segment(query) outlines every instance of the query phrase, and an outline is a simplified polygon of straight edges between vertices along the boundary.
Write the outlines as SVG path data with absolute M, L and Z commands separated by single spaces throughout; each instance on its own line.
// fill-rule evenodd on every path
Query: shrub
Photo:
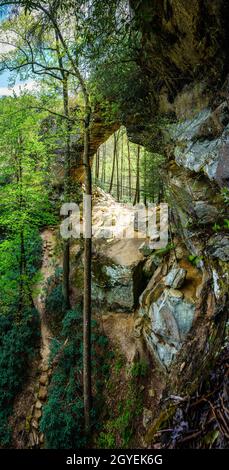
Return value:
M 225 204 L 228 205 L 229 205 L 229 188 L 225 187 L 221 189 L 221 195 Z
M 147 362 L 145 361 L 140 361 L 133 364 L 133 365 L 130 372 L 131 372 L 131 375 L 133 378 L 144 377 L 147 375 L 149 368 L 149 366 Z
M 83 365 L 82 360 L 83 347 L 82 316 L 82 310 L 79 306 L 76 310 L 71 310 L 66 313 L 62 322 L 62 327 L 60 335 L 52 341 L 50 361 L 54 363 L 58 359 L 57 365 L 55 366 L 49 389 L 47 404 L 44 406 L 42 418 L 40 424 L 40 429 L 45 435 L 47 448 L 54 449 L 80 448 L 86 445 L 86 439 L 84 433 L 84 416 L 83 401 L 82 378 Z M 94 321 L 92 325 L 93 330 L 92 339 L 93 343 L 92 358 L 92 365 L 94 373 L 94 381 L 99 390 L 102 381 L 98 379 L 98 373 L 103 374 L 108 370 L 104 365 L 104 353 L 100 354 L 97 350 L 102 350 L 107 344 L 107 339 L 99 334 L 96 323 Z M 95 404 L 96 408 L 92 409 L 92 419 L 95 424 L 99 404 Z
M 51 330 L 55 334 L 59 334 L 61 330 L 62 324 L 62 319 L 63 321 L 65 311 L 64 306 L 64 299 L 62 291 L 62 285 L 61 281 L 62 271 L 61 269 L 57 269 L 54 275 L 48 279 L 48 286 L 46 292 L 46 300 L 45 304 L 46 316 L 47 322 Z
M 37 342 L 39 329 L 39 323 L 37 311 L 31 308 L 26 308 L 23 313 L 23 317 L 20 323 L 15 323 L 13 314 L 3 315 L 0 314 L 0 443 L 2 447 L 10 443 L 10 430 L 8 424 L 8 418 L 12 412 L 13 402 L 16 395 L 20 390 L 26 378 L 26 372 L 34 354 L 35 350 L 34 346 Z
M 48 321 L 49 326 L 53 333 L 56 333 L 60 331 L 62 319 L 63 319 L 64 311 L 64 301 L 61 284 L 54 286 L 48 295 L 46 299 L 46 306 L 45 304 L 47 323 Z

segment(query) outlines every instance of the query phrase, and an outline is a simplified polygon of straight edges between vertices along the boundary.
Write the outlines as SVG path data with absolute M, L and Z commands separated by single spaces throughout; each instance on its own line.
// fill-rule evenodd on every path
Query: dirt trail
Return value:
M 34 395 L 34 403 L 32 406 L 31 413 L 29 439 L 29 447 L 42 447 L 44 442 L 44 435 L 39 430 L 39 421 L 42 415 L 42 409 L 47 397 L 49 380 L 51 373 L 51 369 L 48 362 L 50 350 L 50 344 L 52 337 L 51 333 L 46 322 L 45 313 L 45 301 L 47 281 L 49 277 L 53 275 L 55 271 L 55 260 L 53 256 L 56 240 L 54 231 L 51 229 L 46 229 L 41 234 L 43 245 L 43 255 L 42 264 L 40 272 L 41 276 L 41 280 L 36 284 L 34 291 L 34 304 L 39 313 L 40 317 L 41 338 L 40 351 L 41 360 L 39 366 L 39 372 L 38 379 L 34 387 L 35 392 Z
M 54 273 L 57 263 L 54 257 L 54 248 L 56 243 L 54 230 L 50 229 L 45 229 L 41 234 L 43 245 L 43 253 L 41 271 L 41 279 L 34 288 L 33 298 L 34 304 L 38 311 L 40 316 L 41 339 L 40 346 L 40 358 L 37 354 L 31 363 L 28 373 L 28 379 L 23 389 L 16 399 L 14 405 L 14 411 L 10 420 L 13 431 L 12 440 L 14 448 L 39 448 L 43 447 L 44 437 L 39 430 L 39 423 L 42 413 L 42 408 L 47 398 L 47 392 L 51 371 L 48 362 L 50 348 L 51 334 L 45 320 L 45 288 L 49 277 Z
M 42 266 L 40 272 L 42 277 L 40 282 L 36 286 L 36 291 L 38 291 L 38 295 L 34 299 L 34 304 L 38 311 L 40 316 L 41 330 L 41 347 L 40 352 L 43 364 L 46 365 L 48 364 L 48 360 L 50 349 L 50 341 L 52 336 L 49 330 L 45 320 L 45 289 L 48 278 L 54 274 L 55 266 L 54 261 L 52 256 L 55 245 L 55 238 L 54 233 L 51 229 L 47 229 L 42 232 L 41 236 L 43 241 L 43 255 Z

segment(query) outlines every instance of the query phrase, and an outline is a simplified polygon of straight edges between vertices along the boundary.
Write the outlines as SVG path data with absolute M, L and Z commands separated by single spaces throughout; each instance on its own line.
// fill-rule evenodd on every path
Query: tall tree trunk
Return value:
M 90 159 L 89 155 L 90 137 L 90 131 L 91 109 L 89 101 L 89 97 L 85 89 L 84 94 L 85 107 L 84 128 L 84 153 L 83 155 L 84 171 L 85 193 L 90 205 L 86 215 L 86 227 L 84 251 L 84 293 L 83 316 L 83 381 L 84 403 L 85 429 L 86 434 L 89 435 L 90 431 L 90 417 L 92 397 L 91 380 L 91 268 L 92 246 L 92 225 L 91 204 L 92 188 Z
M 131 166 L 130 151 L 130 147 L 128 137 L 127 138 L 127 147 L 128 163 L 128 177 L 129 193 L 129 197 L 131 200 L 132 196 L 131 179 Z
M 161 179 L 159 181 L 158 199 L 158 203 L 161 203 L 163 200 L 164 192 L 163 183 Z
M 64 240 L 63 251 L 63 290 L 64 306 L 67 311 L 70 307 L 70 252 L 70 240 Z M 68 118 L 66 126 L 66 145 L 64 167 L 64 196 L 65 202 L 70 202 L 71 195 L 70 182 L 71 157 L 70 148 L 70 122 Z M 67 76 L 64 76 L 63 83 L 63 92 L 64 112 L 66 117 L 69 118 L 69 108 L 68 85 L 68 80 Z
M 102 182 L 105 186 L 106 180 L 106 143 L 103 144 L 102 162 Z
M 68 79 L 68 74 L 65 72 L 63 62 L 62 55 L 60 49 L 59 38 L 56 30 L 56 46 L 59 65 L 62 77 L 62 90 L 64 113 L 66 118 L 65 129 L 66 134 L 65 139 L 65 145 L 64 168 L 64 202 L 70 202 L 71 196 L 71 157 L 70 140 L 70 136 L 71 126 L 69 116 L 69 102 Z M 63 241 L 63 272 L 62 289 L 64 302 L 64 306 L 65 310 L 70 309 L 70 246 L 70 240 L 68 239 Z
M 123 183 L 124 177 L 123 173 L 124 167 L 124 153 L 123 149 L 124 145 L 123 138 L 123 133 L 122 131 L 121 142 L 121 168 L 120 185 L 120 197 L 122 201 L 123 193 Z
M 116 154 L 117 138 L 116 133 L 114 133 L 114 137 L 113 152 L 113 158 L 112 169 L 111 178 L 110 182 L 109 193 L 111 193 L 113 185 L 114 176 L 115 168 L 116 158 Z
M 120 193 L 119 176 L 119 150 L 117 144 L 116 146 L 116 179 L 117 183 L 116 187 L 117 191 L 117 200 L 119 203 L 120 197 Z
M 95 178 L 97 182 L 99 179 L 100 163 L 100 150 L 98 149 L 96 153 L 96 174 Z
M 138 144 L 137 150 L 137 154 L 136 171 L 136 184 L 135 195 L 133 205 L 135 205 L 140 202 L 140 147 Z
M 91 389 L 91 236 L 87 236 L 85 239 L 84 260 L 84 294 L 83 317 L 83 383 L 84 405 L 85 429 L 86 434 L 89 435 L 90 429 L 90 422 L 91 400 L 92 396 Z M 61 32 L 55 17 L 52 15 L 50 18 L 60 41 L 67 56 L 72 66 L 75 75 L 79 83 L 84 99 L 84 145 L 83 160 L 84 168 L 85 194 L 91 198 L 92 192 L 91 171 L 89 154 L 90 136 L 90 129 L 91 111 L 89 95 L 85 81 L 75 61 Z M 86 224 L 89 231 L 92 229 L 92 223 L 91 212 L 87 219 Z M 42 5 L 42 9 L 47 15 L 47 12 Z
M 146 154 L 146 149 L 144 149 L 144 203 L 146 206 L 147 202 L 147 178 L 146 171 L 147 173 L 146 165 L 147 167 Z

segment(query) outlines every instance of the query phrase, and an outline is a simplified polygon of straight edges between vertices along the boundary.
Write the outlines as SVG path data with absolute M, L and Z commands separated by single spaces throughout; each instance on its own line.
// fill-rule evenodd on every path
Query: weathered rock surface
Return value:
M 175 160 L 177 164 L 187 169 L 197 173 L 202 171 L 208 176 L 210 180 L 218 180 L 222 186 L 229 176 L 229 170 L 227 170 L 223 176 L 221 169 L 222 163 L 222 153 L 223 149 L 229 142 L 229 131 L 228 120 L 221 118 L 221 124 L 216 130 L 208 123 L 212 118 L 213 113 L 217 113 L 217 108 L 212 114 L 210 109 L 204 109 L 191 119 L 187 119 L 177 124 L 172 125 L 170 129 L 171 137 L 176 143 L 174 151 Z
M 213 226 L 215 222 L 222 226 L 222 221 L 229 218 L 228 209 L 221 199 L 221 188 L 229 187 L 229 66 L 228 31 L 229 8 L 225 0 L 206 1 L 168 0 L 161 2 L 150 0 L 142 2 L 131 0 L 130 4 L 132 9 L 135 27 L 139 30 L 142 44 L 137 63 L 144 80 L 138 90 L 141 101 L 134 116 L 127 109 L 124 118 L 130 140 L 145 146 L 148 150 L 165 154 L 167 158 L 166 178 L 167 198 L 173 215 L 172 226 L 173 235 L 179 235 L 174 247 L 180 252 L 175 261 L 172 251 L 157 262 L 157 255 L 144 248 L 143 255 L 151 257 L 144 264 L 136 245 L 125 241 L 99 242 L 94 248 L 93 283 L 93 297 L 96 308 L 100 308 L 131 311 L 142 288 L 138 289 L 143 273 L 149 281 L 140 298 L 140 306 L 133 330 L 133 335 L 137 341 L 144 338 L 148 348 L 162 373 L 165 386 L 149 417 L 148 408 L 144 413 L 144 424 L 147 429 L 146 440 L 149 446 L 159 426 L 174 411 L 171 396 L 188 397 L 208 372 L 222 346 L 227 316 L 228 282 L 228 237 L 225 231 L 213 235 Z M 98 218 L 105 212 L 107 220 L 112 220 L 106 209 L 111 200 L 97 208 Z M 97 228 L 107 237 L 112 229 L 106 230 L 98 219 Z M 177 259 L 180 271 L 177 276 L 171 272 Z M 109 328 L 110 338 L 116 325 L 112 313 L 113 326 Z M 125 345 L 125 333 L 121 342 Z M 185 269 L 186 277 L 180 274 Z M 191 256 L 192 264 L 186 260 Z
M 147 340 L 156 352 L 160 360 L 165 366 L 169 366 L 175 357 L 191 328 L 194 317 L 195 304 L 182 298 L 181 292 L 174 289 L 165 289 L 162 295 L 158 299 L 158 300 L 152 303 L 149 310 L 149 314 L 151 322 L 149 335 L 147 335 Z
M 186 275 L 186 271 L 182 268 L 177 267 L 173 267 L 169 272 L 166 277 L 164 283 L 165 281 L 165 285 L 168 286 L 172 287 L 175 289 L 181 287 L 185 279 Z
M 93 248 L 92 271 L 92 292 L 93 308 L 103 311 L 131 312 L 137 304 L 140 293 L 143 291 L 146 283 L 146 276 L 143 270 L 144 264 L 144 256 L 140 253 L 139 248 L 146 236 L 142 232 L 134 230 L 134 210 L 126 204 L 120 204 L 115 201 L 113 197 L 98 188 L 94 195 L 93 208 L 93 225 L 94 229 Z M 77 279 L 82 279 L 83 262 L 82 253 L 81 260 L 77 261 L 75 272 Z M 123 238 L 123 231 L 127 231 L 127 238 Z M 128 231 L 130 231 L 130 238 L 128 238 Z M 132 238 L 134 232 L 136 238 Z
M 143 411 L 143 425 L 146 429 L 147 427 L 151 421 L 152 419 L 152 415 L 153 417 L 152 411 L 146 408 L 144 408 Z
M 39 389 L 38 396 L 39 399 L 43 401 L 46 400 L 47 396 L 47 388 L 45 386 L 41 386 Z
M 150 349 L 157 358 L 163 367 L 169 368 L 183 344 L 193 324 L 196 305 L 195 300 L 195 296 L 190 294 L 191 289 L 190 284 L 194 284 L 192 288 L 196 293 L 197 288 L 193 276 L 192 267 L 187 264 L 187 269 L 178 265 L 173 265 L 164 277 L 163 261 L 142 294 L 140 300 L 140 308 L 139 312 L 143 321 L 140 323 L 138 318 L 135 322 L 135 328 L 138 329 L 141 324 L 141 330 Z M 170 255 L 171 261 L 174 255 Z M 169 260 L 168 265 L 172 264 Z
M 139 317 L 136 321 L 136 334 L 142 334 L 158 363 L 164 370 L 169 384 L 165 394 L 168 398 L 169 392 L 189 393 L 199 381 L 199 374 L 206 374 L 210 362 L 221 346 L 227 312 L 226 306 L 228 291 L 228 236 L 225 229 L 220 233 L 213 234 L 215 222 L 221 227 L 225 225 L 223 221 L 228 218 L 228 206 L 222 201 L 221 188 L 229 187 L 229 88 L 228 67 L 223 66 L 229 55 L 226 45 L 227 29 L 225 19 L 229 17 L 229 8 L 220 0 L 213 2 L 204 2 L 205 16 L 201 14 L 203 2 L 196 0 L 193 4 L 180 0 L 161 2 L 154 1 L 141 3 L 131 0 L 133 12 L 138 12 L 137 24 L 143 36 L 142 53 L 139 59 L 140 68 L 146 73 L 147 89 L 152 91 L 146 95 L 146 101 L 151 108 L 151 120 L 144 110 L 139 112 L 141 125 L 126 118 L 128 134 L 132 141 L 145 146 L 152 151 L 165 153 L 167 157 L 167 174 L 165 181 L 168 193 L 168 201 L 173 217 L 173 234 L 183 241 L 174 244 L 181 253 L 175 261 L 170 253 L 159 263 L 140 299 Z M 178 261 L 179 267 L 186 270 L 186 276 L 175 282 L 174 262 Z M 147 260 L 146 269 L 150 272 L 151 263 Z M 217 40 L 213 39 L 217 30 Z M 214 322 L 217 316 L 219 323 Z M 208 47 L 204 47 L 209 39 Z M 179 82 L 174 78 L 179 76 Z M 209 38 L 209 24 L 211 33 Z
M 224 235 L 220 234 L 218 234 L 213 236 L 208 240 L 207 247 L 207 251 L 209 255 L 213 258 L 217 258 L 221 260 L 226 262 L 229 261 L 229 236 Z

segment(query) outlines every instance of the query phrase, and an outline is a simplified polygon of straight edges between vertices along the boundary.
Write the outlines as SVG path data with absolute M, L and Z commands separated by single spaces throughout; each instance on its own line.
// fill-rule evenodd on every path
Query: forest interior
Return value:
M 229 436 L 228 358 L 229 204 L 229 3 L 220 0 L 0 0 L 0 95 L 0 449 L 209 449 L 227 449 Z

